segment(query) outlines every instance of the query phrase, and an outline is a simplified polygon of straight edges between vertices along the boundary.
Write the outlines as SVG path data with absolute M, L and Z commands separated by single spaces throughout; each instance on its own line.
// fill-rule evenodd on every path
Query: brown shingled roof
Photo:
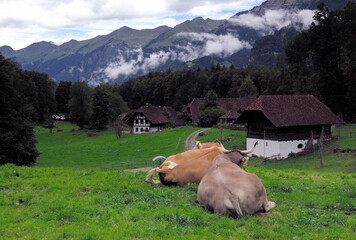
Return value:
M 144 116 L 153 124 L 160 124 L 169 123 L 170 121 L 166 116 L 162 114 L 160 108 L 152 106 L 143 106 L 136 110 L 137 113 L 143 113 Z
M 218 98 L 217 100 L 220 107 L 221 107 L 228 112 L 220 118 L 236 118 L 239 116 L 238 111 L 240 109 L 243 111 L 245 108 L 255 100 L 255 98 Z M 200 104 L 204 102 L 204 98 L 194 98 L 190 104 L 189 105 L 192 121 L 194 123 L 198 123 L 199 121 L 199 116 L 198 118 L 199 112 Z
M 253 103 L 248 106 L 238 119 L 238 123 L 244 120 L 250 111 L 260 111 L 277 127 L 299 126 L 312 125 L 318 125 L 341 124 L 346 123 L 338 117 L 324 104 L 312 95 L 262 95 L 256 99 Z

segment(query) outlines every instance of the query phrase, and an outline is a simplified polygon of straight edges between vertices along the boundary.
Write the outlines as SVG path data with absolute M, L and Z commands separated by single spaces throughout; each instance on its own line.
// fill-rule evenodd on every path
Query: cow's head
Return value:
M 232 162 L 239 166 L 243 169 L 243 166 L 248 162 L 249 158 L 245 156 L 242 155 L 244 154 L 248 154 L 253 152 L 255 148 L 258 143 L 257 141 L 252 148 L 248 150 L 242 150 L 244 151 L 238 150 L 226 150 L 224 151 L 226 155 L 231 161 Z

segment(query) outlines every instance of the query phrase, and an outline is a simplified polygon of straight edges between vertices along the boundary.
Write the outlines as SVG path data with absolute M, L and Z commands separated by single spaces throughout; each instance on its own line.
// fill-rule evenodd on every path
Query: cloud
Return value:
M 227 57 L 244 48 L 250 49 L 252 47 L 249 43 L 242 41 L 230 34 L 224 35 L 219 35 L 204 33 L 179 33 L 178 35 L 186 37 L 191 39 L 193 43 L 189 43 L 185 46 L 177 46 L 173 49 L 151 53 L 146 56 L 141 48 L 135 49 L 119 49 L 115 58 L 112 62 L 105 67 L 95 72 L 90 82 L 91 85 L 96 85 L 100 82 L 106 82 L 117 79 L 120 75 L 126 77 L 140 73 L 144 74 L 155 69 L 169 61 L 175 61 L 177 60 L 182 62 L 191 61 L 201 57 L 213 55 L 221 57 Z
M 54 0 L 14 0 L 8 1 L 0 0 L 0 33 L 9 32 L 12 34 L 1 34 L 0 41 L 0 46 L 5 45 L 9 45 L 16 49 L 24 47 L 32 43 L 33 40 L 40 37 L 39 41 L 65 42 L 63 36 L 53 36 L 49 39 L 47 36 L 49 31 L 53 33 L 59 30 L 65 30 L 88 31 L 86 39 L 93 37 L 90 33 L 99 32 L 103 34 L 107 34 L 123 26 L 128 26 L 135 29 L 152 28 L 162 25 L 167 25 L 172 27 L 184 21 L 199 16 L 206 18 L 219 19 L 225 19 L 233 15 L 239 11 L 251 9 L 255 5 L 260 4 L 264 0 L 212 0 L 208 1 L 202 0 L 193 1 L 189 0 L 133 0 L 129 1 L 119 0 L 64 0 L 60 1 Z
M 291 11 L 281 9 L 279 10 L 267 10 L 263 16 L 260 16 L 249 13 L 244 14 L 228 19 L 232 24 L 242 26 L 248 27 L 256 30 L 262 35 L 272 34 L 273 32 L 289 25 L 295 26 L 299 30 L 304 30 L 308 28 L 313 21 L 314 11 L 310 10 L 289 10 Z
M 180 33 L 177 35 L 188 36 L 192 41 L 197 41 L 203 44 L 202 46 L 194 46 L 188 45 L 186 50 L 191 53 L 185 56 L 178 59 L 182 61 L 187 61 L 192 60 L 197 58 L 196 56 L 200 57 L 212 55 L 216 55 L 220 57 L 227 57 L 242 49 L 246 48 L 249 49 L 253 47 L 250 44 L 244 41 L 241 41 L 236 37 L 230 34 L 224 35 L 218 35 L 207 33 L 195 33 L 189 32 L 191 33 Z

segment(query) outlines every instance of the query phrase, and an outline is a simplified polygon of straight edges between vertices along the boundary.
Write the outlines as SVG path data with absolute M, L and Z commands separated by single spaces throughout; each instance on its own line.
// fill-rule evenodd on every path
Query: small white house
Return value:
M 317 143 L 322 136 L 325 139 L 331 138 L 331 126 L 334 124 L 344 124 L 344 121 L 338 117 L 324 104 L 312 95 L 275 95 L 267 96 L 262 95 L 246 108 L 242 114 L 238 118 L 235 123 L 243 123 L 247 124 L 247 134 L 246 141 L 247 149 L 251 149 L 257 140 L 259 142 L 252 154 L 265 158 L 278 159 L 287 158 L 290 153 L 297 153 L 305 150 L 307 146 Z
M 135 112 L 132 118 L 131 117 L 132 127 L 132 133 L 134 134 L 138 134 L 153 133 L 158 132 L 167 127 L 167 126 L 170 122 L 170 121 L 161 111 L 159 107 L 149 106 L 143 106 L 138 109 Z
M 148 104 L 145 106 L 143 106 L 137 109 L 132 116 L 125 120 L 131 127 L 131 133 L 136 134 L 153 133 L 158 132 L 165 128 L 169 127 L 173 127 L 182 126 L 186 125 L 185 121 L 181 120 L 178 116 L 177 112 L 171 107 L 152 106 Z

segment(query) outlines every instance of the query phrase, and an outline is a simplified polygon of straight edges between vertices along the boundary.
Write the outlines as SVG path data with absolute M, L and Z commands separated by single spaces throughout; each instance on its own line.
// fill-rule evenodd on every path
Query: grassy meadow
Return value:
M 37 141 L 38 139 L 37 149 L 42 153 L 38 159 L 36 166 L 43 167 L 68 167 L 70 168 L 124 162 L 144 160 L 151 160 L 156 156 L 161 155 L 166 157 L 183 151 L 185 138 L 191 133 L 197 130 L 191 127 L 173 128 L 154 134 L 133 135 L 127 133 L 123 133 L 121 138 L 117 139 L 116 135 L 112 132 L 79 131 L 78 128 L 66 122 L 60 122 L 51 134 L 48 129 L 40 127 L 35 128 Z M 63 131 L 57 132 L 58 128 Z
M 244 216 L 234 219 L 209 212 L 200 207 L 196 194 L 198 185 L 192 184 L 182 187 L 167 187 L 159 185 L 152 185 L 144 182 L 147 172 L 127 172 L 121 169 L 108 169 L 104 170 L 92 168 L 77 170 L 70 169 L 75 167 L 151 158 L 157 155 L 167 156 L 182 151 L 185 138 L 197 129 L 189 127 L 166 130 L 160 133 L 140 136 L 126 134 L 120 139 L 110 132 L 101 132 L 79 131 L 68 123 L 60 123 L 61 132 L 49 133 L 48 129 L 36 128 L 36 136 L 39 142 L 37 146 L 42 153 L 35 167 L 18 167 L 10 164 L 0 167 L 0 239 L 356 239 L 356 185 L 355 154 L 330 153 L 334 147 L 345 148 L 356 148 L 356 136 L 351 138 L 349 132 L 356 132 L 356 125 L 332 129 L 335 133 L 340 134 L 339 139 L 324 145 L 322 151 L 324 167 L 320 168 L 314 164 L 313 154 L 298 156 L 282 161 L 263 162 L 257 159 L 251 159 L 252 163 L 245 170 L 257 174 L 265 186 L 269 200 L 274 201 L 279 205 L 270 211 L 279 215 L 266 218 L 259 218 L 252 216 Z M 223 130 L 223 143 L 228 148 L 244 148 L 244 140 L 246 133 L 242 131 Z M 202 141 L 220 138 L 220 129 L 210 129 L 206 135 L 197 139 Z

